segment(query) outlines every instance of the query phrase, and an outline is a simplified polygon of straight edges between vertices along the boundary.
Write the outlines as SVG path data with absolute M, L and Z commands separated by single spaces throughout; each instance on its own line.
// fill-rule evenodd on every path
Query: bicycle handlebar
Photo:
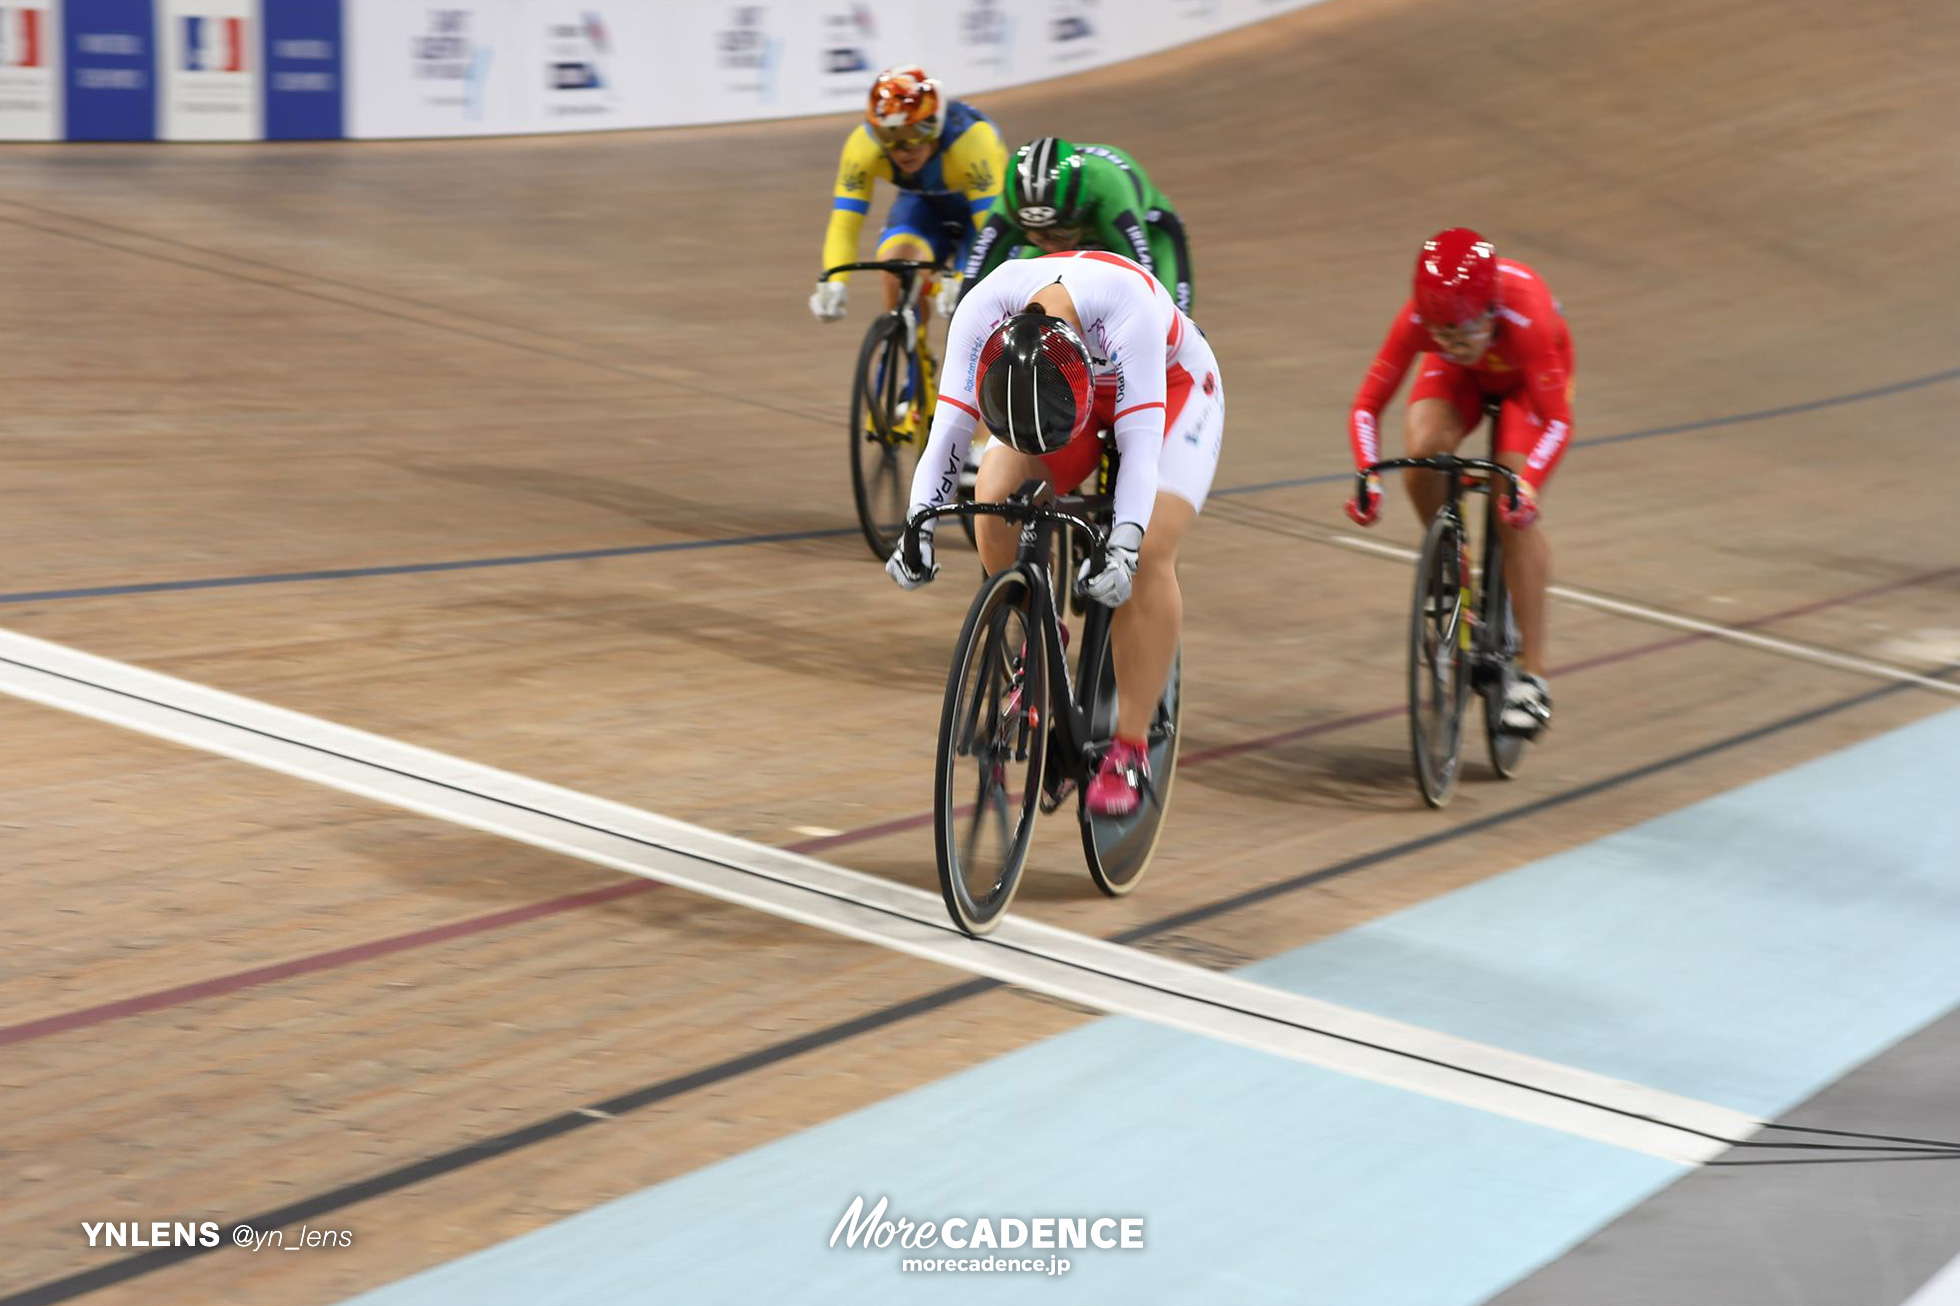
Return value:
M 1371 464 L 1357 473 L 1357 497 L 1365 493 L 1366 478 L 1384 471 L 1408 469 L 1422 469 L 1454 474 L 1472 471 L 1501 476 L 1509 483 L 1509 509 L 1515 513 L 1519 507 L 1519 476 L 1508 467 L 1489 459 L 1466 459 L 1451 455 L 1439 455 L 1430 457 L 1382 460 Z
M 1029 502 L 1017 497 L 1002 503 L 955 503 L 920 510 L 908 520 L 903 541 L 907 563 L 915 571 L 923 571 L 923 559 L 920 552 L 920 537 L 923 526 L 929 521 L 948 516 L 993 515 L 1025 523 L 1044 521 L 1075 530 L 1085 536 L 1090 546 L 1083 551 L 1100 569 L 1104 561 L 1106 536 L 1095 523 L 1084 517 L 1063 509 Z M 1061 501 L 1086 505 L 1088 498 L 1076 497 Z
M 933 270 L 939 266 L 936 262 L 902 259 L 885 260 L 848 263 L 825 269 L 818 281 L 827 281 L 837 274 L 843 272 L 863 270 L 868 271 L 882 271 L 900 274 L 910 271 Z

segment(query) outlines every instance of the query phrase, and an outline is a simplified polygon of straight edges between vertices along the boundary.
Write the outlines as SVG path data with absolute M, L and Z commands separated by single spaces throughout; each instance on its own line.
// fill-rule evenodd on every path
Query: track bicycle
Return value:
M 998 925 L 1022 880 L 1037 815 L 1053 813 L 1074 794 L 1083 852 L 1092 881 L 1107 896 L 1126 896 L 1141 881 L 1154 851 L 1175 776 L 1181 696 L 1181 656 L 1175 656 L 1147 736 L 1151 775 L 1135 812 L 1112 818 L 1090 812 L 1085 793 L 1115 735 L 1118 700 L 1110 640 L 1112 610 L 1087 602 L 1073 676 L 1051 571 L 1060 537 L 1075 539 L 1074 556 L 1101 559 L 1111 522 L 1108 494 L 1056 497 L 1047 482 L 1031 478 L 1003 503 L 967 503 L 922 510 L 909 521 L 904 546 L 917 565 L 921 526 L 944 516 L 997 515 L 1022 526 L 1014 563 L 983 579 L 955 644 L 939 730 L 935 774 L 935 850 L 941 893 L 955 924 L 976 938 Z M 1113 484 L 1114 455 L 1108 455 L 1101 484 Z M 1072 594 L 1075 579 L 1063 571 L 1059 582 Z
M 842 264 L 826 270 L 820 281 L 848 271 L 880 271 L 900 278 L 899 306 L 877 316 L 867 328 L 853 377 L 849 426 L 849 454 L 855 503 L 860 527 L 868 546 L 881 562 L 889 557 L 903 532 L 916 461 L 926 441 L 937 396 L 937 365 L 926 340 L 926 322 L 918 304 L 924 281 L 939 265 L 923 260 L 893 259 Z
M 1496 479 L 1508 482 L 1511 507 L 1515 510 L 1519 494 L 1516 474 L 1494 460 L 1440 456 L 1377 461 L 1359 473 L 1361 487 L 1369 476 L 1392 470 L 1421 469 L 1442 473 L 1448 497 L 1429 524 L 1419 557 L 1409 625 L 1408 676 L 1411 741 L 1418 785 L 1428 805 L 1441 809 L 1453 795 L 1463 748 L 1464 720 L 1470 693 L 1480 694 L 1490 761 L 1499 778 L 1511 778 L 1520 762 L 1526 739 L 1501 727 L 1506 695 L 1516 674 L 1519 637 L 1504 579 L 1502 542 L 1497 527 Z M 1474 567 L 1462 506 L 1464 495 L 1480 491 L 1487 495 L 1481 564 Z

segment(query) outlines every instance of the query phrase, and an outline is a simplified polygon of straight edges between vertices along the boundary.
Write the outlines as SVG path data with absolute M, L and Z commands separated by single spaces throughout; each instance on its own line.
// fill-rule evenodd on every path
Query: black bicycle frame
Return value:
M 1047 482 L 1031 478 L 1005 502 L 953 504 L 920 510 L 908 523 L 903 546 L 909 563 L 921 570 L 920 531 L 926 522 L 953 515 L 995 515 L 1022 525 L 1014 568 L 1020 570 L 1042 612 L 1050 684 L 1063 686 L 1065 695 L 1050 695 L 1050 707 L 1061 701 L 1068 706 L 1051 721 L 1049 740 L 1051 757 L 1062 762 L 1063 775 L 1049 771 L 1042 786 L 1052 799 L 1063 780 L 1083 781 L 1096 763 L 1090 720 L 1092 704 L 1084 702 L 1070 673 L 1061 633 L 1061 617 L 1045 563 L 1052 550 L 1052 531 L 1058 528 L 1078 532 L 1086 543 L 1083 555 L 1103 566 L 1105 534 L 1092 518 L 1108 511 L 1109 496 L 1068 496 L 1040 502 L 1054 493 Z M 1111 610 L 1093 602 L 1084 618 L 1082 649 L 1109 651 L 1106 630 L 1112 618 Z M 1094 676 L 1101 669 L 1084 666 Z

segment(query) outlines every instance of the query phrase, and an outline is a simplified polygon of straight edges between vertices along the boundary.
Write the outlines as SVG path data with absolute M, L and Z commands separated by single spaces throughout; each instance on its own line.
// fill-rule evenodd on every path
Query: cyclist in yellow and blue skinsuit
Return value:
M 825 268 L 856 260 L 857 239 L 878 180 L 889 182 L 899 190 L 877 244 L 877 259 L 918 259 L 957 266 L 1001 189 L 1006 161 L 1005 146 L 991 121 L 968 103 L 944 100 L 938 84 L 919 67 L 897 67 L 880 74 L 872 88 L 866 121 L 847 138 L 840 159 L 822 259 Z M 822 322 L 843 317 L 848 273 L 819 283 L 809 302 L 812 313 Z M 886 275 L 885 308 L 897 307 L 898 280 Z

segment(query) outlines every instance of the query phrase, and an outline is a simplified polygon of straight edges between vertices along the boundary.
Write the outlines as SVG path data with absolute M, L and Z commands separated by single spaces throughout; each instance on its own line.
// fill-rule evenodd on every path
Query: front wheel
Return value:
M 1016 892 L 1028 856 L 1040 796 L 1049 722 L 1048 681 L 1042 618 L 1045 611 L 1026 573 L 1013 566 L 984 581 L 963 625 L 949 672 L 937 750 L 935 805 L 936 856 L 942 896 L 955 923 L 968 934 L 978 937 L 994 929 Z
M 1464 718 L 1470 689 L 1468 668 L 1471 633 L 1467 603 L 1468 575 L 1463 529 L 1451 512 L 1440 512 L 1430 523 L 1419 559 L 1409 627 L 1408 676 L 1411 740 L 1417 779 L 1425 800 L 1431 807 L 1442 808 L 1452 796 L 1461 757 Z
M 918 397 L 911 394 L 913 379 L 904 318 L 894 312 L 875 319 L 864 338 L 853 382 L 849 435 L 849 449 L 854 495 L 860 528 L 870 549 L 882 561 L 888 558 L 901 537 L 909 502 L 913 469 L 924 440 L 921 418 L 914 412 Z

